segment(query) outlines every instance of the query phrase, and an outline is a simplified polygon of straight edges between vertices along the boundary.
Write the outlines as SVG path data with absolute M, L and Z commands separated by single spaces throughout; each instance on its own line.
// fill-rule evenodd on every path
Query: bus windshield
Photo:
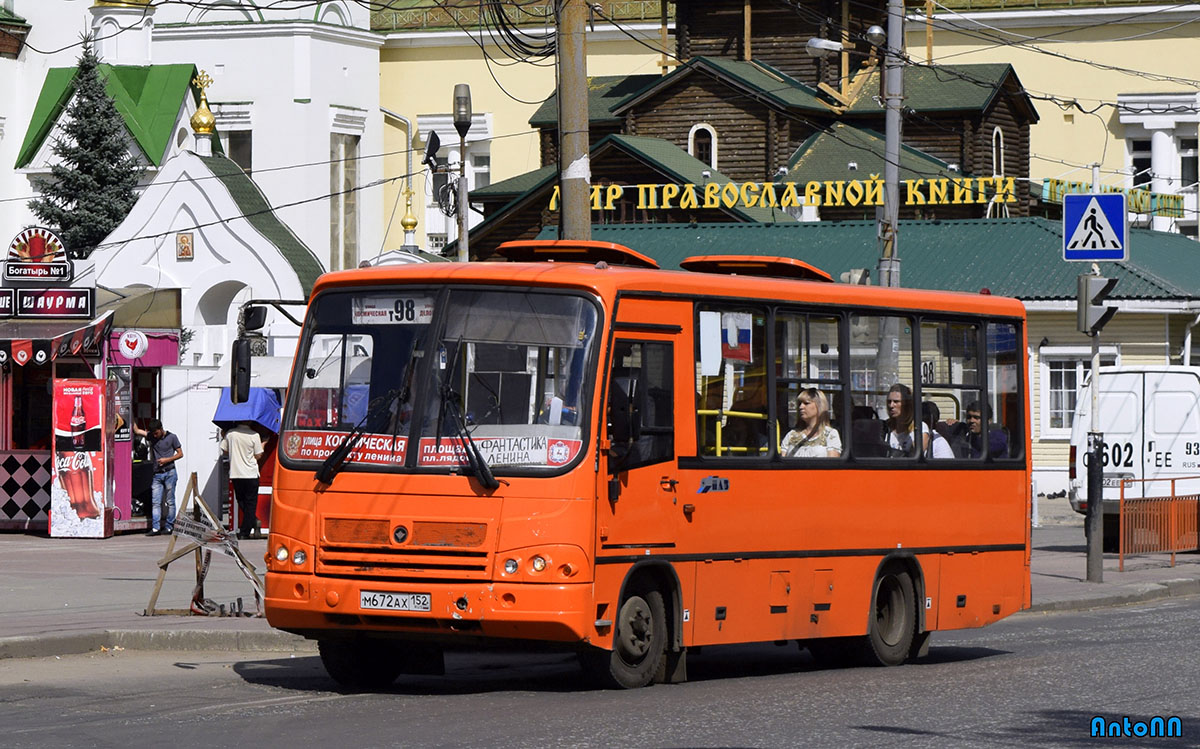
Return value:
M 384 470 L 459 471 L 481 460 L 496 472 L 554 472 L 573 462 L 583 449 L 583 406 L 591 392 L 591 362 L 598 306 L 581 296 L 563 293 L 483 288 L 394 287 L 324 293 L 313 301 L 288 400 L 283 438 L 285 460 L 304 463 L 326 461 L 345 440 L 352 446 L 336 459 L 348 470 Z

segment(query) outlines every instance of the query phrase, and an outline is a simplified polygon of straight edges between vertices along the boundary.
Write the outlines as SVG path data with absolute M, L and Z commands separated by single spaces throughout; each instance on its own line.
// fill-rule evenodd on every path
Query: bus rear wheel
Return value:
M 323 639 L 318 641 L 318 651 L 322 662 L 329 676 L 341 686 L 351 690 L 375 690 L 388 688 L 403 670 L 404 662 L 402 649 L 390 643 L 367 639 Z
M 655 589 L 634 590 L 623 602 L 617 614 L 612 651 L 593 649 L 580 655 L 585 669 L 606 686 L 629 689 L 643 687 L 650 683 L 658 672 L 665 656 L 667 637 L 666 611 L 661 592 Z
M 911 577 L 907 571 L 894 566 L 883 569 L 876 579 L 873 587 L 871 611 L 862 654 L 867 665 L 890 666 L 901 665 L 907 659 L 913 642 L 916 619 L 914 589 Z

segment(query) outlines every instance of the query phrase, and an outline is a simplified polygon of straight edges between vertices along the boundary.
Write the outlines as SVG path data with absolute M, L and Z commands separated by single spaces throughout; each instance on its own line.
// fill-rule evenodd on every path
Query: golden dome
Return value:
M 211 135 L 215 129 L 215 118 L 208 106 L 206 95 L 206 89 L 212 85 L 212 80 L 203 69 L 198 76 L 193 80 L 193 84 L 199 88 L 201 100 L 197 110 L 190 119 L 190 124 L 194 132 L 199 135 Z
M 406 190 L 406 213 L 401 222 L 402 227 L 406 232 L 415 230 L 418 224 L 416 217 L 412 213 L 411 208 L 412 200 L 411 202 L 412 190 Z

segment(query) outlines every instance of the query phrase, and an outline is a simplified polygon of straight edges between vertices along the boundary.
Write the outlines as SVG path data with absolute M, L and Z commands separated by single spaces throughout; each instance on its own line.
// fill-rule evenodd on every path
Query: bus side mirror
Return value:
M 262 329 L 265 325 L 267 313 L 267 308 L 262 306 L 250 306 L 245 309 L 243 313 L 243 327 L 245 331 L 256 331 Z
M 232 351 L 232 361 L 230 391 L 233 404 L 245 403 L 249 397 L 251 369 L 251 363 L 250 340 L 242 338 L 234 340 Z

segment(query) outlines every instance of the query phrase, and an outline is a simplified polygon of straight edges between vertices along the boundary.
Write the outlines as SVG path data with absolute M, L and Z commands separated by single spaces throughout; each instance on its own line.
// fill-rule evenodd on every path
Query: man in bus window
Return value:
M 984 448 L 983 427 L 983 408 L 978 401 L 973 401 L 966 406 L 964 419 L 965 423 L 953 424 L 954 436 L 951 443 L 959 457 L 974 458 L 982 457 Z M 1008 457 L 1008 438 L 1002 427 L 994 425 L 988 430 L 987 441 L 987 451 L 992 458 Z M 989 405 L 986 412 L 990 421 L 991 409 Z

